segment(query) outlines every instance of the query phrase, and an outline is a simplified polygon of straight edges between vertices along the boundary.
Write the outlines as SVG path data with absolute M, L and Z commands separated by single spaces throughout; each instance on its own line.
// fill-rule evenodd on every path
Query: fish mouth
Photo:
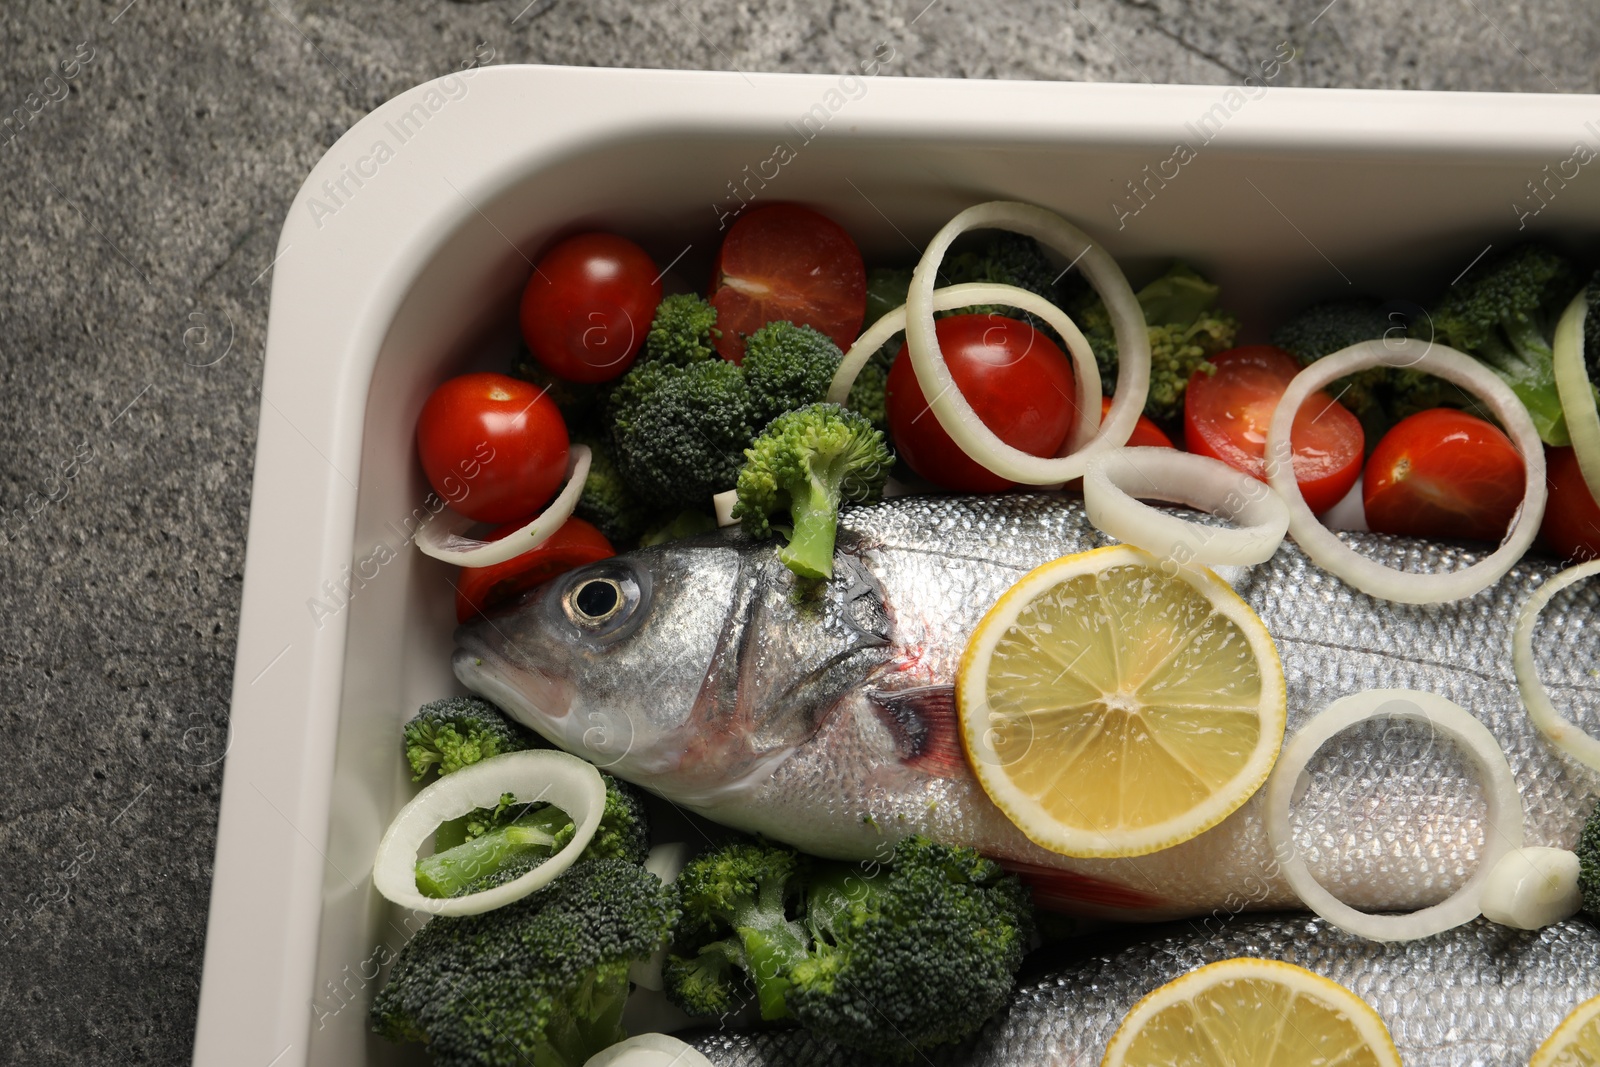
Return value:
M 452 670 L 458 681 L 474 693 L 498 705 L 519 722 L 548 736 L 559 743 L 557 722 L 567 717 L 571 703 L 570 686 L 533 667 L 519 665 L 489 648 L 471 634 L 458 634 L 458 647 L 452 656 Z

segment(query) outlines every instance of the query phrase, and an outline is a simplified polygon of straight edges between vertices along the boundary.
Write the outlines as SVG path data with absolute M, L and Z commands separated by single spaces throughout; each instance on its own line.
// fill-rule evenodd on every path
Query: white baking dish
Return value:
M 456 690 L 447 659 L 453 619 L 448 571 L 404 543 L 428 495 L 411 439 L 415 418 L 431 387 L 469 364 L 510 354 L 516 299 L 539 251 L 557 231 L 604 226 L 640 239 L 660 263 L 703 264 L 716 245 L 719 216 L 750 195 L 816 204 L 853 232 L 870 261 L 913 261 L 917 246 L 958 209 L 987 198 L 1025 199 L 1060 211 L 1100 237 L 1134 274 L 1160 257 L 1185 256 L 1215 275 L 1247 325 L 1264 323 L 1307 296 L 1362 291 L 1419 298 L 1414 279 L 1454 276 L 1487 246 L 1538 233 L 1577 245 L 1600 232 L 1600 183 L 1587 159 L 1600 149 L 1600 99 L 1575 97 L 987 82 L 499 66 L 418 86 L 354 125 L 315 168 L 289 210 L 275 262 L 243 605 L 195 1057 L 205 1067 L 286 1067 L 401 1062 L 399 1052 L 366 1033 L 373 974 L 411 927 L 371 889 L 370 859 L 382 829 L 410 792 L 395 728 L 424 701 Z

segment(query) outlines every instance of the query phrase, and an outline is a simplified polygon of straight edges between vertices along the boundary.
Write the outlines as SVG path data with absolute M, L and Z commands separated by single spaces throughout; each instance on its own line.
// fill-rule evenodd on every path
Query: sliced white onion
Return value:
M 1057 306 L 1031 291 L 1000 283 L 975 282 L 945 287 L 934 291 L 932 301 L 933 311 L 947 311 L 969 306 L 992 304 L 1010 306 L 1035 315 L 1055 329 L 1065 342 L 1074 367 L 1077 395 L 1075 402 L 1079 412 L 1088 416 L 1078 418 L 1070 445 L 1075 450 L 1093 438 L 1099 422 L 1101 379 L 1092 348 L 1075 323 Z M 862 366 L 895 333 L 905 328 L 907 317 L 906 306 L 889 311 L 859 337 L 841 363 L 827 393 L 827 401 L 844 404 Z M 932 395 L 918 370 L 918 382 L 926 396 Z M 975 461 L 984 462 L 974 454 Z
M 1278 494 L 1269 486 L 1213 458 L 1160 447 L 1136 447 L 1100 452 L 1090 460 L 1082 486 L 1089 521 L 1106 534 L 1182 565 L 1197 563 L 1209 566 L 1258 564 L 1272 557 L 1286 534 L 1290 513 Z M 1209 526 L 1184 518 L 1181 514 L 1152 507 L 1139 498 L 1171 501 L 1208 511 L 1241 525 L 1234 528 Z
M 1562 316 L 1553 337 L 1553 366 L 1558 393 L 1576 458 L 1591 496 L 1600 501 L 1600 413 L 1597 409 L 1593 385 L 1590 380 L 1584 363 L 1585 325 L 1588 309 L 1588 286 L 1574 298 Z
M 604 809 L 606 792 L 603 780 L 593 764 L 563 752 L 539 749 L 500 754 L 445 775 L 426 787 L 401 810 L 381 838 L 374 861 L 373 882 L 380 894 L 400 906 L 433 914 L 454 916 L 478 914 L 512 903 L 543 887 L 569 868 L 593 837 Z M 505 793 L 511 793 L 519 803 L 548 802 L 567 814 L 574 821 L 575 833 L 570 842 L 538 866 L 518 878 L 484 891 L 457 897 L 436 898 L 423 895 L 416 887 L 415 866 L 420 847 L 441 823 L 486 807 L 494 808 Z
M 1552 598 L 1563 589 L 1600 572 L 1600 559 L 1566 569 L 1537 588 L 1523 606 L 1513 633 L 1513 665 L 1520 692 L 1530 717 L 1539 730 L 1563 752 L 1594 770 L 1600 770 L 1600 741 L 1589 735 L 1558 712 L 1539 678 L 1533 656 L 1533 631 L 1539 615 Z
M 1485 883 L 1501 859 L 1523 842 L 1523 811 L 1521 799 L 1503 750 L 1488 729 L 1460 706 L 1436 694 L 1406 690 L 1370 690 L 1336 700 L 1304 726 L 1283 749 L 1266 788 L 1266 826 L 1280 870 L 1305 905 L 1327 921 L 1351 933 L 1378 941 L 1404 941 L 1430 936 L 1461 925 L 1477 916 Z M 1373 718 L 1394 718 L 1419 722 L 1456 743 L 1475 768 L 1487 798 L 1484 853 L 1479 867 L 1461 888 L 1439 904 L 1407 914 L 1389 915 L 1360 912 L 1339 900 L 1315 880 L 1294 845 L 1288 817 L 1291 800 L 1309 761 L 1328 740 L 1350 727 Z
M 1290 534 L 1311 559 L 1353 587 L 1372 596 L 1405 603 L 1427 604 L 1458 600 L 1475 595 L 1503 577 L 1531 545 L 1542 520 L 1547 492 L 1543 446 L 1523 403 L 1497 375 L 1471 357 L 1440 344 L 1405 338 L 1362 342 L 1310 363 L 1295 377 L 1276 406 L 1268 432 L 1265 453 L 1269 480 L 1290 508 Z M 1461 570 L 1429 574 L 1398 571 L 1361 555 L 1320 522 L 1305 503 L 1294 476 L 1290 433 L 1295 413 L 1312 393 L 1343 376 L 1376 366 L 1407 367 L 1433 374 L 1476 394 L 1501 423 L 1524 459 L 1525 494 L 1501 547 L 1487 557 Z
M 418 549 L 431 557 L 464 567 L 484 567 L 504 562 L 540 546 L 570 518 L 580 498 L 591 463 L 591 451 L 587 445 L 575 444 L 569 450 L 567 481 L 563 489 L 545 510 L 521 528 L 498 540 L 486 542 L 463 536 L 476 522 L 446 507 L 435 519 L 421 527 L 415 538 Z
M 717 524 L 719 528 L 723 528 L 740 524 L 738 519 L 733 518 L 732 510 L 737 501 L 737 489 L 720 492 L 713 496 L 713 505 Z
M 1081 477 L 1091 452 L 1127 443 L 1148 394 L 1150 370 L 1149 338 L 1142 311 L 1122 271 L 1108 253 L 1082 231 L 1052 211 L 1020 202 L 994 201 L 967 208 L 947 223 L 932 239 L 914 271 L 905 306 L 907 347 L 917 379 L 936 419 L 962 451 L 985 468 L 1006 479 L 1028 485 L 1052 485 Z M 1112 406 L 1094 436 L 1073 454 L 1061 457 L 1037 457 L 1006 444 L 983 423 L 960 392 L 938 346 L 934 320 L 934 282 L 946 250 L 959 235 L 974 228 L 999 228 L 1033 237 L 1079 265 L 1109 312 L 1119 352 L 1119 371 Z M 1086 430 L 1094 419 L 1079 419 Z
M 712 1067 L 711 1061 L 695 1048 L 672 1036 L 659 1033 L 647 1033 L 630 1037 L 599 1052 L 586 1061 L 584 1067 Z
M 1494 868 L 1485 884 L 1481 899 L 1482 914 L 1490 921 L 1521 930 L 1536 930 L 1571 917 L 1582 908 L 1582 896 L 1579 886 L 1580 863 L 1576 854 L 1567 850 L 1548 847 L 1523 847 L 1507 853 Z

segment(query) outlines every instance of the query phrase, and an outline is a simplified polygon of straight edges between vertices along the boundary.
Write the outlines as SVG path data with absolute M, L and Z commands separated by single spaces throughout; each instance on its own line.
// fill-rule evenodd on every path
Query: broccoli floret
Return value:
M 640 361 L 660 361 L 677 365 L 684 365 L 715 358 L 714 340 L 722 333 L 715 326 L 717 311 L 705 299 L 693 294 L 680 294 L 665 297 L 658 305 L 640 357 Z
M 660 361 L 647 362 L 631 368 L 614 389 L 608 404 L 614 461 L 629 486 L 646 502 L 656 507 L 704 507 L 715 494 L 735 486 L 744 450 L 754 435 L 752 406 L 742 369 L 721 359 L 709 359 L 682 366 Z
M 1404 330 L 1404 322 L 1398 316 L 1391 318 L 1381 301 L 1370 298 L 1350 298 L 1313 304 L 1279 326 L 1272 336 L 1272 343 L 1294 355 L 1302 364 L 1307 364 L 1360 342 L 1383 339 L 1391 330 Z M 1375 413 L 1380 417 L 1390 369 L 1386 367 L 1373 367 L 1331 383 L 1327 390 L 1366 425 Z
M 893 459 L 883 434 L 866 417 L 833 404 L 820 403 L 786 413 L 773 420 L 745 453 L 747 461 L 737 478 L 737 501 L 732 513 L 752 536 L 765 537 L 771 533 L 769 515 L 787 509 L 793 521 L 787 545 L 779 551 L 779 559 L 796 574 L 811 579 L 831 577 L 839 508 L 843 502 L 865 502 L 879 497 Z
M 744 956 L 742 943 L 736 935 L 700 946 L 693 957 L 669 955 L 663 965 L 663 981 L 672 1002 L 689 1015 L 704 1018 L 720 1018 L 739 1010 L 748 1002 L 752 994 L 743 964 Z
M 615 463 L 609 446 L 596 434 L 573 438 L 573 442 L 588 445 L 592 450 L 591 466 L 574 513 L 596 526 L 612 544 L 620 547 L 633 544 L 656 516 L 656 512 L 643 502 L 624 479 Z
M 716 529 L 716 521 L 713 515 L 701 509 L 688 508 L 680 511 L 667 520 L 646 531 L 639 540 L 639 548 L 648 547 L 699 535 Z
M 846 397 L 845 407 L 861 414 L 880 430 L 888 431 L 886 389 L 889 366 L 888 358 L 881 351 L 871 356 L 861 368 Z
M 548 886 L 512 904 L 472 917 L 435 917 L 405 945 L 370 1010 L 374 1031 L 394 1041 L 426 1042 L 436 1067 L 580 1067 L 592 1055 L 625 1037 L 620 1020 L 629 991 L 628 966 L 647 957 L 669 936 L 677 917 L 676 894 L 641 866 L 621 859 L 582 860 Z
M 775 321 L 765 325 L 747 337 L 742 366 L 751 400 L 754 426 L 761 427 L 783 413 L 822 400 L 844 355 L 829 337 L 809 326 L 799 326 L 786 321 Z
M 1543 441 L 1556 447 L 1570 442 L 1554 378 L 1551 338 L 1558 318 L 1582 284 L 1571 262 L 1547 247 L 1526 244 L 1471 268 L 1465 277 L 1454 282 L 1431 312 L 1430 322 L 1415 324 L 1419 333 L 1431 329 L 1433 339 L 1473 355 L 1501 377 L 1525 405 Z
M 432 769 L 443 775 L 501 753 L 518 751 L 534 747 L 532 735 L 506 717 L 494 705 L 475 697 L 452 697 L 426 704 L 402 729 L 406 757 L 413 771 L 413 782 L 421 782 Z
M 1220 289 L 1187 266 L 1175 263 L 1166 273 L 1136 293 L 1146 321 L 1152 356 L 1151 378 L 1145 413 L 1154 420 L 1169 427 L 1181 422 L 1183 394 L 1195 371 L 1215 372 L 1208 358 L 1233 346 L 1239 323 L 1233 315 L 1214 307 Z M 1071 286 L 1063 300 L 1064 307 L 1090 343 L 1100 368 L 1103 389 L 1109 396 L 1116 384 L 1117 348 L 1110 316 L 1096 294 L 1080 278 Z
M 1600 804 L 1597 804 L 1585 825 L 1575 849 L 1580 864 L 1579 883 L 1582 899 L 1583 914 L 1592 922 L 1600 926 Z
M 974 249 L 956 252 L 947 256 L 940 268 L 938 285 L 947 285 L 971 282 L 995 282 L 1025 289 L 1053 302 L 1055 298 L 1055 283 L 1059 271 L 1050 261 L 1035 239 L 1006 231 L 996 231 L 981 245 Z M 979 305 L 952 310 L 941 315 L 978 314 L 993 314 L 1026 320 L 1037 329 L 1045 329 L 1045 323 L 1033 316 L 1003 305 Z
M 605 400 L 610 388 L 610 383 L 578 383 L 559 378 L 548 371 L 524 349 L 517 362 L 515 369 L 516 376 L 541 388 L 556 405 L 562 416 L 571 437 L 575 438 L 597 434 L 602 424 Z
M 442 898 L 460 894 L 468 884 L 477 883 L 483 888 L 516 878 L 566 846 L 576 831 L 570 815 L 547 803 L 520 803 L 508 792 L 494 809 L 484 808 L 463 817 L 465 841 L 416 861 L 416 884 L 424 895 Z M 607 789 L 605 806 L 594 836 L 581 855 L 583 859 L 618 858 L 641 864 L 649 852 L 649 826 L 642 802 L 634 788 L 609 775 L 603 775 Z
M 863 331 L 891 311 L 904 305 L 913 274 L 913 268 L 880 268 L 868 269 L 866 277 L 866 309 L 863 325 Z M 893 350 L 898 347 L 892 344 L 886 346 Z
M 792 1018 L 839 1044 L 891 1060 L 907 1060 L 935 1046 L 966 1039 L 1005 1004 L 1034 929 L 1030 897 L 1022 884 L 973 850 L 939 845 L 915 836 L 899 843 L 888 871 L 818 861 L 809 867 L 794 853 L 764 845 L 734 844 L 690 864 L 679 880 L 684 920 L 665 970 L 669 996 L 692 1015 L 722 1015 L 740 1007 L 752 985 L 764 1019 Z
M 813 880 L 808 893 L 807 926 L 814 940 L 811 956 L 791 968 L 786 1000 L 794 1019 L 844 1045 L 894 1060 L 908 1060 L 932 1047 L 966 1039 L 1006 1003 L 1033 932 L 1032 901 L 1021 883 L 972 850 L 939 845 L 915 836 L 898 843 L 890 870 L 871 874 L 837 866 Z
M 668 997 L 692 1015 L 721 1015 L 737 1002 L 746 983 L 753 983 L 762 1018 L 772 1020 L 789 1017 L 784 999 L 790 968 L 807 954 L 807 936 L 792 912 L 800 905 L 803 893 L 802 879 L 808 868 L 806 858 L 789 849 L 761 844 L 735 843 L 688 863 L 676 882 L 684 918 L 679 943 L 668 957 L 664 975 Z

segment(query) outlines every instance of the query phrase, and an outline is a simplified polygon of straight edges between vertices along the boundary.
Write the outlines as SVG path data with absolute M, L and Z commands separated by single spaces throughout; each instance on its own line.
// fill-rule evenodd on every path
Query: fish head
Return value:
M 568 572 L 531 590 L 511 605 L 458 628 L 453 668 L 459 681 L 553 743 L 620 776 L 647 784 L 669 779 L 679 770 L 694 726 L 691 722 L 728 616 L 740 594 L 741 552 L 727 541 L 673 543 L 603 560 Z
M 818 730 L 828 715 L 889 657 L 889 611 L 881 588 L 856 554 L 840 552 L 834 578 L 820 587 L 804 587 L 778 559 L 774 545 L 729 533 L 670 543 L 621 555 L 566 573 L 526 594 L 512 606 L 457 629 L 454 671 L 461 682 L 558 746 L 620 777 L 703 812 L 735 802 Z

